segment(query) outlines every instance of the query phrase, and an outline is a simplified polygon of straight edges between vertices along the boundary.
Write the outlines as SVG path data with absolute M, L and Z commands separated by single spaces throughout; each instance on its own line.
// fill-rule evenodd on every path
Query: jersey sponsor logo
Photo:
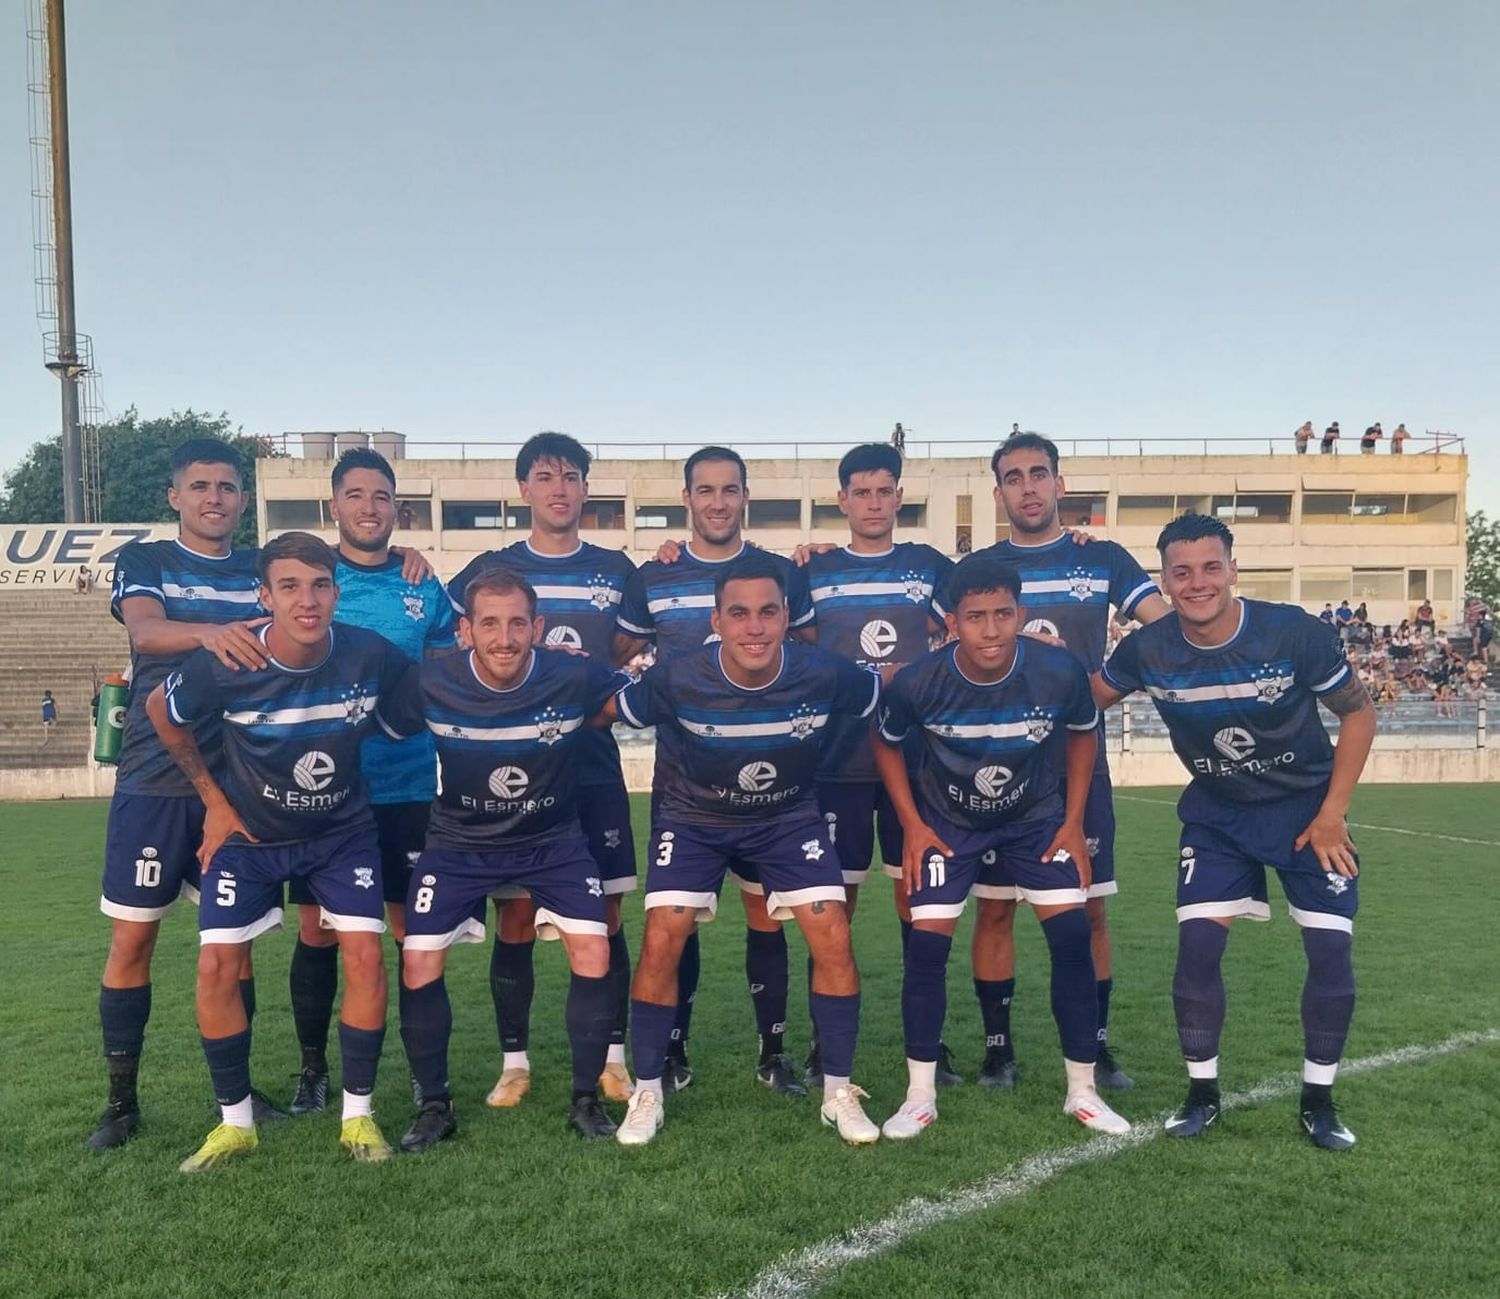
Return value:
M 881 659 L 888 657 L 893 651 L 897 642 L 897 631 L 891 623 L 883 619 L 875 619 L 865 624 L 859 635 L 859 641 L 862 652 L 870 658 Z
M 324 789 L 332 782 L 336 768 L 334 761 L 327 753 L 317 750 L 311 750 L 302 755 L 294 765 L 292 774 L 296 783 L 301 789 L 311 792 L 316 792 Z
M 579 632 L 574 628 L 565 624 L 559 624 L 548 629 L 543 640 L 548 646 L 570 649 L 582 649 L 582 640 Z
M 364 889 L 370 889 L 374 887 L 374 875 L 373 868 L 368 866 L 353 867 L 353 878 L 355 886 Z
M 1248 731 L 1240 727 L 1232 726 L 1221 729 L 1214 734 L 1213 741 L 1214 747 L 1227 759 L 1238 762 L 1250 757 L 1255 751 L 1255 741 Z
M 529 777 L 525 771 L 517 767 L 508 765 L 496 768 L 490 775 L 487 782 L 489 790 L 498 798 L 508 800 L 519 798 L 529 787 Z
M 425 599 L 421 594 L 407 593 L 402 596 L 405 615 L 414 621 L 421 622 L 425 620 Z
M 1023 627 L 1023 632 L 1041 634 L 1061 638 L 1061 633 L 1056 623 L 1048 619 L 1038 618 L 1029 620 Z
M 737 778 L 737 783 L 740 789 L 748 793 L 763 793 L 770 789 L 777 779 L 778 772 L 774 764 L 766 761 L 756 761 L 747 764 L 740 769 Z
M 1013 773 L 1009 768 L 996 765 L 982 767 L 975 773 L 974 780 L 975 786 L 981 794 L 990 799 L 999 797 L 1006 784 L 1011 780 Z

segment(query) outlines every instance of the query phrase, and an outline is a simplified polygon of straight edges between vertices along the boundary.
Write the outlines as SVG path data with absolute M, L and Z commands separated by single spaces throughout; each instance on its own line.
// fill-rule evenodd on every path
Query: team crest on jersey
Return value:
M 811 707 L 803 704 L 790 718 L 790 735 L 797 740 L 803 740 L 812 734 L 814 730 L 814 719 Z
M 613 591 L 606 583 L 605 578 L 601 575 L 596 574 L 590 592 L 590 600 L 594 607 L 602 612 L 610 607 L 614 599 Z
M 368 696 L 361 694 L 356 694 L 344 700 L 345 716 L 345 723 L 352 725 L 357 724 L 373 711 L 376 702 Z
M 613 850 L 620 848 L 622 840 L 620 829 L 606 829 L 604 832 L 604 843 L 606 848 Z
M 806 860 L 819 861 L 825 853 L 818 839 L 813 839 L 805 842 L 801 845 Z
M 1068 594 L 1079 601 L 1087 601 L 1093 596 L 1092 580 L 1088 572 L 1076 571 L 1068 577 Z
M 366 866 L 354 867 L 353 873 L 355 886 L 364 889 L 374 888 L 373 868 Z
M 1282 698 L 1293 683 L 1293 678 L 1279 675 L 1257 678 L 1254 683 L 1258 701 L 1269 704 L 1274 704 Z
M 905 598 L 916 604 L 922 604 L 926 602 L 930 594 L 931 587 L 917 574 L 907 573 L 903 578 Z
M 1039 743 L 1046 739 L 1052 732 L 1054 724 L 1051 717 L 1045 715 L 1026 717 L 1027 739 L 1035 743 Z
M 563 735 L 561 714 L 555 709 L 547 708 L 536 720 L 539 743 L 549 746 L 559 741 Z
M 585 879 L 590 896 L 595 897 L 603 897 L 603 890 L 600 878 L 590 876 Z
M 403 595 L 404 612 L 407 617 L 417 622 L 422 622 L 425 617 L 425 598 L 419 594 L 409 593 Z

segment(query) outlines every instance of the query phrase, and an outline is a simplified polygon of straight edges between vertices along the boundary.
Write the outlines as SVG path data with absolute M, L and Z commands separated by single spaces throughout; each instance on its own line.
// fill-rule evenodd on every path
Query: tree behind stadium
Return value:
M 215 417 L 190 410 L 143 421 L 133 407 L 118 419 L 100 427 L 102 506 L 102 522 L 170 522 L 175 518 L 166 500 L 165 486 L 170 482 L 170 456 L 174 448 L 193 437 L 216 437 L 238 448 L 243 458 L 244 483 L 250 501 L 234 538 L 235 546 L 256 545 L 256 524 L 254 459 L 276 454 L 265 440 L 244 435 L 223 412 Z M 60 521 L 63 515 L 61 441 L 55 437 L 35 443 L 18 466 L 5 475 L 4 491 L 0 493 L 0 523 L 42 523 Z
M 1465 587 L 1467 595 L 1480 597 L 1493 609 L 1500 607 L 1500 519 L 1490 519 L 1484 510 L 1470 512 L 1467 521 L 1467 560 Z

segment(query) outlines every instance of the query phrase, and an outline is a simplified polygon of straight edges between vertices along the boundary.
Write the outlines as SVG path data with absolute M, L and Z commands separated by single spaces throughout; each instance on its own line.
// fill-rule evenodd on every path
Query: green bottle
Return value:
M 118 763 L 123 741 L 124 724 L 130 696 L 129 685 L 123 676 L 112 673 L 100 686 L 94 750 L 95 762 L 110 765 Z

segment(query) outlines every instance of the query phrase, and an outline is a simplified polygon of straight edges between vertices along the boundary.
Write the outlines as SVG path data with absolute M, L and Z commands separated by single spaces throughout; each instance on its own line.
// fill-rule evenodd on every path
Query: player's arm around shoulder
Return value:
M 128 592 L 114 601 L 114 614 L 124 624 L 133 650 L 138 654 L 164 656 L 201 648 L 209 651 L 227 667 L 257 669 L 266 666 L 269 659 L 256 631 L 271 620 L 266 616 L 223 624 L 178 622 L 169 618 L 160 596 L 143 591 L 133 594 Z

